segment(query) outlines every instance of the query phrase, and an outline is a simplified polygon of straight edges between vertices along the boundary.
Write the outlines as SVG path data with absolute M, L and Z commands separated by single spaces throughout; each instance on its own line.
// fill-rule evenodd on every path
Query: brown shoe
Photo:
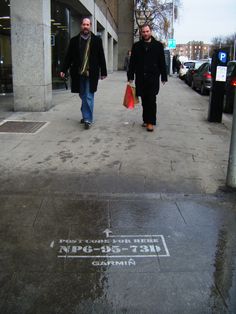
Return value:
M 152 124 L 147 124 L 147 131 L 149 132 L 153 132 L 154 130 L 154 128 Z

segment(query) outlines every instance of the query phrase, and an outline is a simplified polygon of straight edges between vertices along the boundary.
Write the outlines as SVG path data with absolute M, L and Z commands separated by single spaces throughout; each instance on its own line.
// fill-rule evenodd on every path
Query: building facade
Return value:
M 51 107 L 52 93 L 52 89 L 62 87 L 63 83 L 59 76 L 61 65 L 64 59 L 70 38 L 78 34 L 80 30 L 80 24 L 83 17 L 89 17 L 92 22 L 92 29 L 95 34 L 101 37 L 107 63 L 108 73 L 122 68 L 125 55 L 132 44 L 133 24 L 133 0 L 39 0 L 35 1 L 29 0 L 0 0 L 0 72 L 1 76 L 0 83 L 0 93 L 14 92 L 14 110 L 19 111 L 43 111 L 47 110 Z
M 194 60 L 205 59 L 209 58 L 209 54 L 211 47 L 212 46 L 208 44 L 204 44 L 203 42 L 192 41 L 185 44 L 177 44 L 175 49 L 174 54 Z

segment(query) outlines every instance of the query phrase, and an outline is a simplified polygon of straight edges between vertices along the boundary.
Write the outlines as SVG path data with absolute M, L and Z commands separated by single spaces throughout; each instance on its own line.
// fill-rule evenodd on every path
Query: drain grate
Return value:
M 42 122 L 24 121 L 5 121 L 4 123 L 0 125 L 0 133 L 35 133 L 43 126 L 48 122 Z

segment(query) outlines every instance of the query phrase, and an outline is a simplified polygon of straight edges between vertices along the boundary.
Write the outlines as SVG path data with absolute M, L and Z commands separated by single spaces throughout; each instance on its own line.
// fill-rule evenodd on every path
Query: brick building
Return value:
M 200 59 L 205 59 L 209 57 L 209 53 L 211 48 L 211 45 L 207 44 L 202 43 L 204 42 L 191 41 L 186 44 L 177 44 L 175 49 L 174 54 L 178 54 L 180 56 L 186 57 L 189 59 L 197 60 Z

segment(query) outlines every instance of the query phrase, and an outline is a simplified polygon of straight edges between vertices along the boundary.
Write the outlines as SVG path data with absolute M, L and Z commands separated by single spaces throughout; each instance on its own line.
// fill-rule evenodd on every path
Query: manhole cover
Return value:
M 1 124 L 0 127 L 0 133 L 35 133 L 43 126 L 48 122 L 42 122 L 24 121 L 6 121 Z

